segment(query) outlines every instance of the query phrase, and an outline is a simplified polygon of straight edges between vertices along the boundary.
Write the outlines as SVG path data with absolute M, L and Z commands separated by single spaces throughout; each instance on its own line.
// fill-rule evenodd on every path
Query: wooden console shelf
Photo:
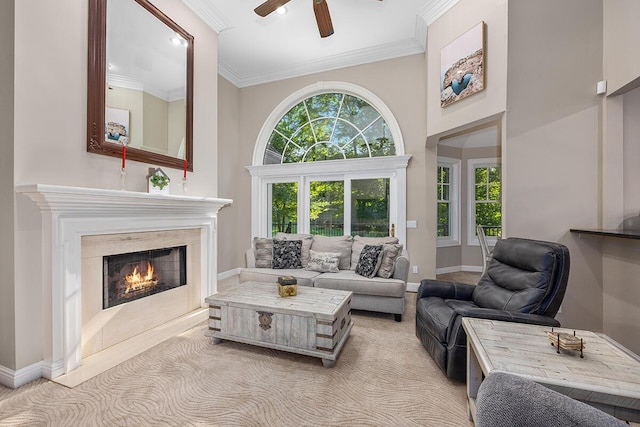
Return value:
M 640 239 L 640 230 L 626 230 L 604 229 L 575 229 L 571 228 L 570 232 L 574 233 L 595 235 L 599 236 L 608 237 L 613 237 L 631 239 Z

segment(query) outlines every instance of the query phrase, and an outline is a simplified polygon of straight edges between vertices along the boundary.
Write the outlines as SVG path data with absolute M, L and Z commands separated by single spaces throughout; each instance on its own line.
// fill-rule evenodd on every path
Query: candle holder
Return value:
M 126 189 L 126 172 L 125 168 L 121 168 L 120 175 L 120 189 L 123 191 L 127 190 Z

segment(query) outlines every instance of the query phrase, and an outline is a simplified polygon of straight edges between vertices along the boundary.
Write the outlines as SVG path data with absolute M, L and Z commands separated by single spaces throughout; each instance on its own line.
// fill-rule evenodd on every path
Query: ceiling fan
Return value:
M 323 38 L 330 36 L 334 33 L 334 31 L 328 7 L 326 0 L 313 0 L 313 6 L 320 35 Z M 268 0 L 263 3 L 254 9 L 255 13 L 260 16 L 264 17 L 276 10 L 277 8 L 283 6 L 291 0 Z

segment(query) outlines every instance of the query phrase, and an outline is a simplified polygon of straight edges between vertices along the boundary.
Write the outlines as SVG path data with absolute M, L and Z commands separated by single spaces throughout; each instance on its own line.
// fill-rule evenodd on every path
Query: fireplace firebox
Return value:
M 112 307 L 185 285 L 187 281 L 186 272 L 186 245 L 167 248 L 104 256 L 103 261 L 104 290 L 103 309 Z

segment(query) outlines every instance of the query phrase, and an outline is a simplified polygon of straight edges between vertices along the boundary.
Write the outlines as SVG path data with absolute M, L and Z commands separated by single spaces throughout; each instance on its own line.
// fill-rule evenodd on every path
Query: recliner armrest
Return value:
M 474 287 L 474 285 L 445 281 L 429 279 L 422 279 L 417 294 L 417 299 L 428 297 L 439 297 L 445 299 L 454 299 L 471 301 Z
M 502 321 L 522 323 L 537 325 L 557 327 L 560 327 L 560 322 L 553 318 L 536 314 L 512 312 L 501 310 L 477 307 L 456 307 L 454 311 L 460 316 L 477 318 Z

